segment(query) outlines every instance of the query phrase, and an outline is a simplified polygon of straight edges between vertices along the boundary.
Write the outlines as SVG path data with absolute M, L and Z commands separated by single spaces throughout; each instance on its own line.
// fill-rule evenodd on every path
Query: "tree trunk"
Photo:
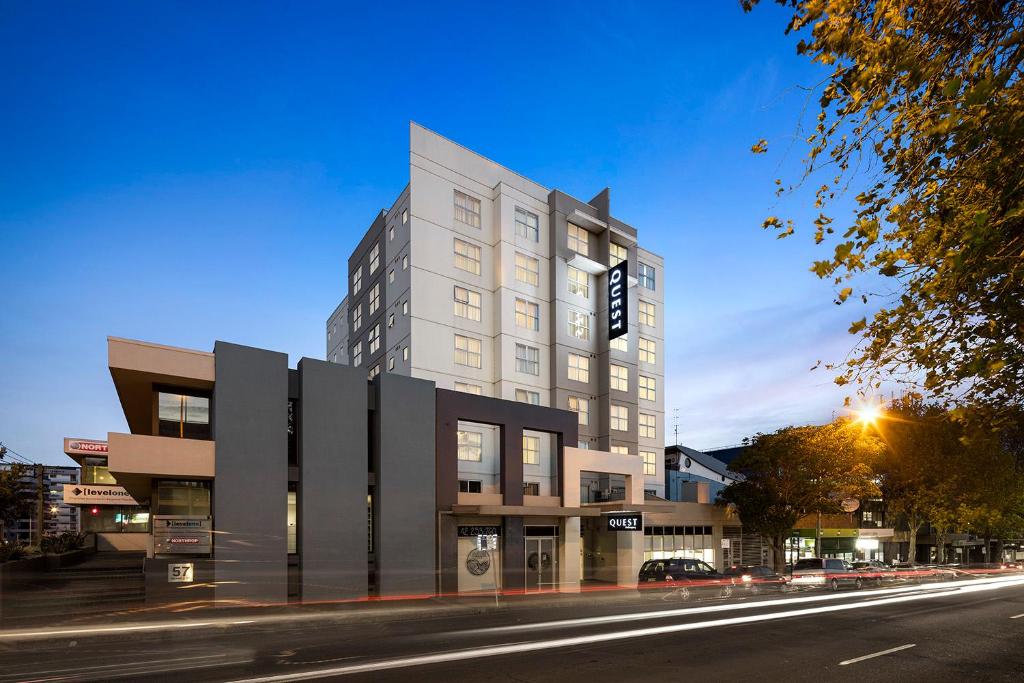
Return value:
M 945 563 L 945 546 L 946 532 L 936 529 L 936 563 L 941 565 Z
M 912 565 L 917 564 L 917 536 L 921 527 L 924 525 L 920 522 L 908 524 L 909 530 L 908 562 Z
M 785 567 L 784 550 L 785 536 L 775 536 L 770 541 L 770 546 L 772 550 L 773 560 L 773 570 L 780 575 L 784 573 Z

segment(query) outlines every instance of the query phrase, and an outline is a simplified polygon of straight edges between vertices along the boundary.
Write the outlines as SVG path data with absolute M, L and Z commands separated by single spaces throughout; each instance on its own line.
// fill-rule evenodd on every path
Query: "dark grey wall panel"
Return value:
M 284 602 L 287 598 L 287 416 L 288 380 L 287 355 L 218 341 L 215 345 L 216 367 L 213 413 L 213 435 L 216 442 L 214 500 L 214 545 L 215 575 L 218 582 L 216 595 L 219 600 L 236 598 L 267 602 Z
M 365 370 L 307 358 L 299 361 L 299 454 L 300 482 L 298 492 L 298 545 L 301 556 L 302 601 L 343 599 L 365 596 L 367 587 L 367 430 L 367 383 Z
M 377 522 L 375 543 L 378 571 L 378 590 L 381 595 L 432 593 L 435 589 L 436 506 L 433 483 L 435 479 L 435 390 L 433 382 L 384 372 L 373 381 L 378 388 L 374 426 L 380 449 L 375 454 L 376 494 L 375 509 Z

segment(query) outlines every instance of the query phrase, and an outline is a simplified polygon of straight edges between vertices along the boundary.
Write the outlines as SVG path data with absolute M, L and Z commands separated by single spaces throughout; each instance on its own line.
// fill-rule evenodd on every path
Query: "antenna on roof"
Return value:
M 679 409 L 674 407 L 673 412 L 674 434 L 674 444 L 678 446 L 679 444 L 678 432 L 679 424 L 678 426 L 679 416 Z

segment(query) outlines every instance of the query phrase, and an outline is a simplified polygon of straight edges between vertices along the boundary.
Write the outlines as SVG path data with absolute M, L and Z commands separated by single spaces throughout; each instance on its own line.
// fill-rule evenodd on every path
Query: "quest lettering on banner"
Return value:
M 628 262 L 624 260 L 608 270 L 608 335 L 609 341 L 613 340 L 626 334 L 628 330 L 628 312 L 627 308 L 628 294 Z

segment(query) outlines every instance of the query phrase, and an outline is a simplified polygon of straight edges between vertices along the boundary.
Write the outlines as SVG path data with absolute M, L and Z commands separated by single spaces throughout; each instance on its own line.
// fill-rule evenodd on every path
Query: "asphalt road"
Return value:
M 120 621 L 55 628 L 42 627 L 0 632 L 0 681 L 162 680 L 173 681 L 263 681 L 322 680 L 371 681 L 667 681 L 776 680 L 899 681 L 1024 681 L 1024 575 L 835 593 L 809 592 L 685 603 L 588 595 L 574 602 L 522 599 L 496 607 L 485 604 L 386 606 L 360 612 L 304 610 L 278 614 L 199 615 L 185 620 Z

